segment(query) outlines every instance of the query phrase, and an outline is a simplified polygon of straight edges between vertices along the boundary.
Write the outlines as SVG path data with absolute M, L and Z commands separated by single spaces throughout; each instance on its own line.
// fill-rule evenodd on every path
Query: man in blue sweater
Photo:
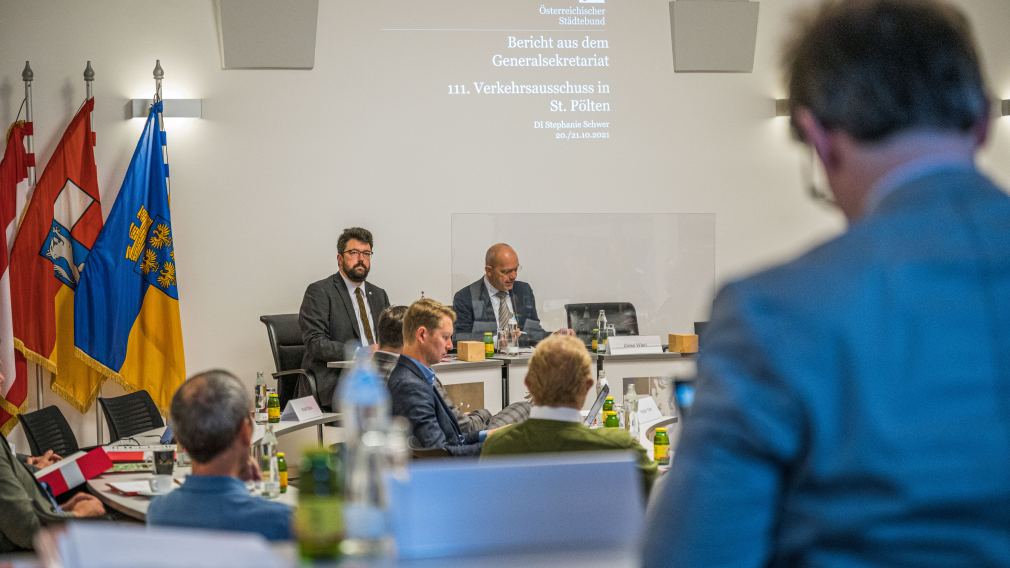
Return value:
M 152 501 L 146 519 L 149 525 L 200 528 L 258 533 L 270 540 L 291 539 L 291 509 L 286 505 L 250 495 L 243 481 L 260 475 L 258 469 L 250 457 L 250 448 L 253 431 L 249 410 L 251 406 L 247 389 L 234 375 L 222 370 L 213 370 L 196 375 L 185 382 L 174 395 L 171 407 L 171 420 L 177 440 L 193 460 L 192 473 L 180 488 Z

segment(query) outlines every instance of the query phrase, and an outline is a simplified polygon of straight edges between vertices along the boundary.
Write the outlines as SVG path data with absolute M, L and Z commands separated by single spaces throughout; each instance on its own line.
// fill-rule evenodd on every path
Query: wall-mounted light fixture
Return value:
M 787 117 L 791 116 L 790 105 L 789 99 L 775 99 L 775 117 Z
M 1005 117 L 1010 115 L 1010 99 L 1005 99 L 1007 100 L 1002 100 L 1001 105 L 1001 116 Z
M 202 118 L 202 99 L 163 99 L 164 107 L 163 116 L 167 118 L 175 117 L 196 118 Z M 131 99 L 131 118 L 147 118 L 152 99 Z

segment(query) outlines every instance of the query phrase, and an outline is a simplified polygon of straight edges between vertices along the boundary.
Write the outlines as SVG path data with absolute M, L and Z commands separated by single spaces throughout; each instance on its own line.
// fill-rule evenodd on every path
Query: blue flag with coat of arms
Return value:
M 75 308 L 75 336 L 76 354 L 104 374 L 132 390 L 146 390 L 163 413 L 167 413 L 173 393 L 185 379 L 185 371 L 175 254 L 167 186 L 168 169 L 164 159 L 165 132 L 159 127 L 163 101 L 152 105 L 139 141 L 110 214 L 90 253 L 78 285 Z

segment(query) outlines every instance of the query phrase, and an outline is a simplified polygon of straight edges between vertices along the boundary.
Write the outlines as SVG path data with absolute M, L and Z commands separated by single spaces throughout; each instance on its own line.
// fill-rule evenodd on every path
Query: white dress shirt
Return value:
M 582 423 L 584 419 L 581 414 L 580 410 L 574 408 L 566 407 L 536 406 L 531 407 L 529 418 L 534 419 L 554 420 L 556 421 Z
M 497 320 L 500 301 L 496 294 L 502 291 L 495 288 L 485 276 L 484 281 L 487 290 L 489 294 L 496 322 L 499 328 L 501 327 L 500 323 Z M 510 322 L 514 323 L 518 326 L 514 305 L 511 299 L 511 294 L 507 293 L 506 299 L 511 315 Z
M 373 338 L 377 343 L 378 339 L 369 304 L 368 292 L 364 285 L 364 282 L 358 283 L 352 281 L 341 271 L 339 273 L 345 283 L 357 320 L 360 340 L 363 346 L 367 346 L 368 344 L 362 321 L 362 315 L 360 312 L 356 294 L 356 289 L 361 288 L 363 298 L 366 308 L 366 315 L 372 334 Z

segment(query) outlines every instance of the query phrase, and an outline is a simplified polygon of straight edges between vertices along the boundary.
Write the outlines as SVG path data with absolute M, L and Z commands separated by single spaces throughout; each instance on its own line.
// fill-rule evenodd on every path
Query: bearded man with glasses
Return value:
M 306 349 L 301 366 L 314 374 L 317 386 L 317 396 L 321 406 L 331 406 L 341 369 L 327 369 L 327 362 L 343 360 L 347 357 L 348 347 L 374 350 L 377 346 L 375 325 L 381 312 L 390 305 L 386 291 L 366 281 L 370 270 L 373 244 L 372 232 L 359 227 L 344 229 L 337 241 L 338 272 L 307 287 L 299 314 L 299 322 Z M 310 385 L 298 384 L 297 397 L 311 395 Z

